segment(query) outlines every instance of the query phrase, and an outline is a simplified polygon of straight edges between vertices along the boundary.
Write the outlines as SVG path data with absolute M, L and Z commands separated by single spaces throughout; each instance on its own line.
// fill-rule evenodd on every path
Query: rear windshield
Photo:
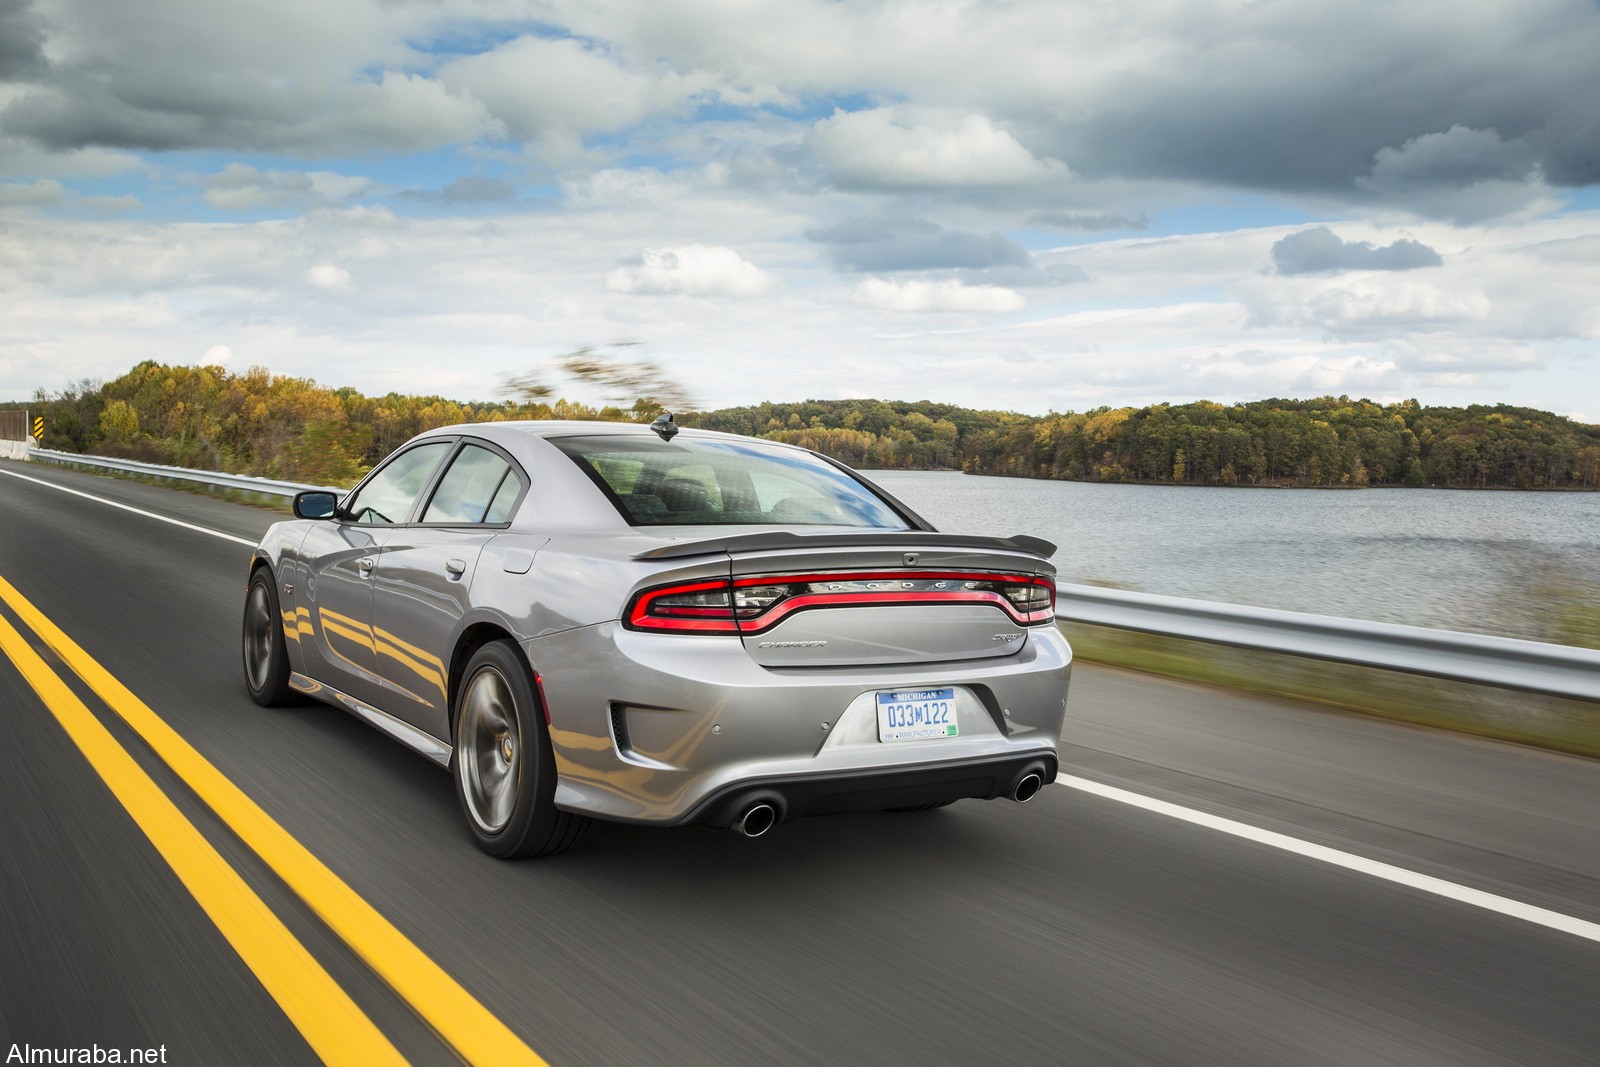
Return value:
M 700 438 L 667 442 L 651 436 L 552 437 L 550 443 L 572 458 L 604 490 L 631 525 L 801 525 L 909 529 L 910 524 L 885 501 L 852 475 L 806 452 Z

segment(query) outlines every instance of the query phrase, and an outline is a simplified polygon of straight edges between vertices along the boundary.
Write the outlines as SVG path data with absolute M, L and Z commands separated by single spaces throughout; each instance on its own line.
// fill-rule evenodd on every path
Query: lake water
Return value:
M 1559 636 L 1549 615 L 1566 603 L 1600 603 L 1600 494 L 1400 489 L 1345 491 L 1100 484 L 972 476 L 949 472 L 873 471 L 873 478 L 942 530 L 1000 535 L 1026 532 L 1057 543 L 1055 561 L 1061 582 L 1111 585 L 1153 593 L 1402 623 L 1547 639 Z

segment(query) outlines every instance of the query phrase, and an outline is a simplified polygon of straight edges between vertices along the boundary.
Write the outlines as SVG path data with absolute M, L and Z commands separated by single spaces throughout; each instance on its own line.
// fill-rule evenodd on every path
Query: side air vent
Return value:
M 610 718 L 614 742 L 619 753 L 626 755 L 631 755 L 633 751 L 628 732 L 626 715 L 624 707 L 618 704 L 612 704 L 610 711 Z

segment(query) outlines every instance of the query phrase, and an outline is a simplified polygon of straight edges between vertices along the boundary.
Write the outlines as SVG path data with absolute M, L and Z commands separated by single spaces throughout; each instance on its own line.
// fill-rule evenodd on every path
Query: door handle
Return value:
M 364 578 L 369 577 L 375 567 L 376 562 L 374 558 L 369 556 L 358 559 L 357 564 L 359 575 Z
M 466 565 L 464 561 L 452 558 L 446 561 L 445 566 L 445 570 L 452 579 L 459 579 L 464 573 L 466 569 Z

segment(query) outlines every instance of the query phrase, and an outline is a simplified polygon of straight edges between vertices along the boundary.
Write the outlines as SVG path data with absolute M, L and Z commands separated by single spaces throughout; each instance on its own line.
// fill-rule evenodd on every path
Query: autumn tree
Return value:
M 347 485 L 417 432 L 442 425 L 529 419 L 647 421 L 670 405 L 682 424 L 790 442 L 865 468 L 960 469 L 970 473 L 1112 482 L 1177 482 L 1218 485 L 1296 485 L 1359 488 L 1368 485 L 1600 489 L 1600 429 L 1537 410 L 1502 405 L 1431 409 L 1412 400 L 1386 405 L 1347 396 L 1264 400 L 1228 405 L 1207 401 L 1026 416 L 920 400 L 905 402 L 866 398 L 765 403 L 705 412 L 679 410 L 689 399 L 656 365 L 627 357 L 626 346 L 577 349 L 556 360 L 554 370 L 603 393 L 610 403 L 599 407 L 559 397 L 538 373 L 506 382 L 508 398 L 486 402 L 390 393 L 375 397 L 253 367 L 239 374 L 220 367 L 171 366 L 148 360 L 108 383 L 84 381 L 20 405 L 46 417 L 48 447 L 271 476 L 318 484 Z

